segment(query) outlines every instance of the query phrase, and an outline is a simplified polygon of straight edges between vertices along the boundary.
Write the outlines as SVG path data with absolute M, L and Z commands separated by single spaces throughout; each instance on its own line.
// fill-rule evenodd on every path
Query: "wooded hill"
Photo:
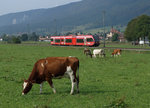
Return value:
M 81 0 L 83 1 L 71 3 L 66 5 L 55 7 L 56 8 L 42 9 L 32 10 L 23 12 L 13 13 L 1 16 L 0 17 L 0 33 L 14 33 L 25 32 L 29 32 L 48 33 L 53 33 L 57 30 L 59 32 L 64 31 L 68 31 L 74 29 L 78 26 L 83 26 L 84 30 L 91 29 L 103 26 L 102 21 L 102 11 L 106 11 L 105 18 L 105 25 L 108 26 L 118 25 L 118 24 L 122 25 L 126 25 L 131 19 L 136 17 L 142 14 L 145 14 L 150 15 L 150 0 Z

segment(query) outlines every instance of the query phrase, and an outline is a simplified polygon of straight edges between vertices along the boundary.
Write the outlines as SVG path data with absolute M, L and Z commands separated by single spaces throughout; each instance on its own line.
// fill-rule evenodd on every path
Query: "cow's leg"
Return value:
M 105 53 L 104 52 L 103 57 L 105 57 Z
M 120 55 L 116 54 L 116 58 L 117 57 Z
M 77 93 L 79 93 L 79 68 L 77 71 L 77 76 L 75 76 L 76 78 L 77 89 Z
M 79 93 L 79 79 L 77 79 L 77 93 Z
M 69 74 L 72 86 L 70 94 L 72 95 L 74 91 L 74 87 L 76 83 L 76 81 L 75 77 L 73 73 L 73 72 L 72 70 Z
M 42 84 L 41 82 L 40 87 L 40 95 L 42 92 L 43 82 Z
M 51 78 L 46 78 L 47 81 L 51 87 L 55 95 L 56 91 L 55 89 Z
M 95 54 L 92 56 L 96 58 L 96 54 Z
M 92 54 L 90 50 L 89 54 L 92 59 Z
M 74 87 L 76 83 L 75 84 L 75 79 L 73 74 L 69 77 L 71 77 L 71 80 L 72 86 L 70 94 L 73 94 L 74 90 Z
M 73 80 L 72 82 L 71 80 L 72 86 L 71 92 L 73 90 L 74 92 L 74 88 L 75 84 L 77 88 L 77 93 L 79 93 L 79 70 L 77 68 L 77 76 L 75 72 L 74 73 L 72 77 L 72 81 Z M 72 93 L 70 92 L 70 94 L 74 94 Z M 71 78 L 71 77 L 70 76 L 70 78 Z
M 101 54 L 99 52 L 99 57 L 101 57 Z
M 88 56 L 88 52 L 86 52 L 86 56 Z

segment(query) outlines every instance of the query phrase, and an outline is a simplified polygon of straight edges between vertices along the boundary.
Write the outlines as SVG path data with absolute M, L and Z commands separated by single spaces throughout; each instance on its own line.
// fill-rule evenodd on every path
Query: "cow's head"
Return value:
M 32 82 L 28 80 L 24 80 L 23 87 L 22 95 L 25 95 L 26 94 L 31 90 L 32 86 Z
M 115 56 L 115 55 L 114 51 L 111 55 L 111 57 Z

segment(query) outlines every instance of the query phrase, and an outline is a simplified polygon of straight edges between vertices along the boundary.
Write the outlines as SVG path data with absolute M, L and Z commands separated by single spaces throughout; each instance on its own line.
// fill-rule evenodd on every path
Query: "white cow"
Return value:
M 93 52 L 93 57 L 96 57 L 96 55 L 99 55 L 99 57 L 105 57 L 105 54 L 104 49 L 94 49 Z

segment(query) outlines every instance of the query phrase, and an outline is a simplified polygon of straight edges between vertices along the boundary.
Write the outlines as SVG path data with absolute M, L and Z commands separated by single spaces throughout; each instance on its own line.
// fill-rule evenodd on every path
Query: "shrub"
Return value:
M 125 98 L 126 97 L 123 97 L 121 98 L 111 102 L 110 105 L 109 105 L 105 108 L 128 108 L 128 105 L 124 102 Z
M 6 42 L 11 43 L 20 44 L 21 42 L 20 38 L 18 37 L 13 37 L 15 36 L 12 37 Z

